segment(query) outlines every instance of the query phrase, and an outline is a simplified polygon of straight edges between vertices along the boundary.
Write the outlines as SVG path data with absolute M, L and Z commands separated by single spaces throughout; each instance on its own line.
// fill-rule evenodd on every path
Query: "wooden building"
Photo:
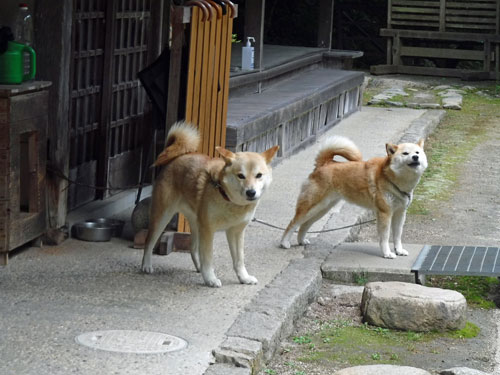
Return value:
M 38 65 L 37 80 L 50 81 L 48 105 L 46 194 L 49 226 L 55 230 L 66 224 L 68 213 L 96 200 L 105 203 L 114 195 L 124 190 L 134 195 L 152 156 L 149 152 L 154 124 L 158 119 L 136 74 L 154 62 L 163 50 L 170 49 L 169 76 L 174 82 L 188 63 L 183 54 L 192 32 L 189 27 L 191 11 L 179 13 L 180 1 L 154 0 L 61 0 L 56 7 L 51 0 L 32 0 L 35 23 L 35 43 Z M 261 150 L 276 142 L 281 145 L 280 157 L 288 155 L 349 115 L 359 109 L 363 74 L 346 70 L 361 52 L 331 50 L 334 0 L 308 0 L 317 17 L 315 22 L 304 24 L 316 36 L 313 46 L 266 44 L 266 10 L 274 6 L 273 0 L 234 1 L 238 13 L 234 21 L 234 29 L 239 31 L 237 38 L 244 41 L 247 36 L 255 37 L 255 61 L 253 70 L 241 71 L 241 44 L 232 43 L 231 68 L 227 106 L 227 129 L 225 146 L 237 150 Z M 180 108 L 185 102 L 185 92 L 172 90 L 168 94 L 167 108 Z M 159 143 L 173 121 L 184 117 L 184 113 L 168 111 L 166 122 L 160 121 Z M 12 0 L 0 3 L 0 13 L 12 8 Z M 175 16 L 182 13 L 189 18 L 182 20 Z M 196 1 L 185 4 L 191 10 Z M 175 61 L 175 48 L 179 49 L 179 56 Z

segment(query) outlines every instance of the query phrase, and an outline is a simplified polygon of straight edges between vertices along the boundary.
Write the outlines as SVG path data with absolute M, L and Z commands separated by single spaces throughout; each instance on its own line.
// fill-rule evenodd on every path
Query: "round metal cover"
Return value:
M 76 342 L 82 345 L 95 349 L 116 352 L 129 353 L 150 354 L 170 352 L 183 349 L 188 346 L 186 341 L 178 337 L 162 333 L 155 332 L 128 330 L 107 330 L 103 331 L 97 331 L 84 333 L 76 337 Z

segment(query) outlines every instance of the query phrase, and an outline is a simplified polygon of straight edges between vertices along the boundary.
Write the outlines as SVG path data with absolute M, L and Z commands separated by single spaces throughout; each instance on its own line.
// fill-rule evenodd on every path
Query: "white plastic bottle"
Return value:
M 25 44 L 31 46 L 33 45 L 33 19 L 31 14 L 26 3 L 20 3 L 16 19 L 14 34 L 14 40 L 20 43 Z
M 254 37 L 247 37 L 247 41 L 245 46 L 243 47 L 242 48 L 242 70 L 253 70 L 254 68 L 254 48 L 251 44 L 250 40 L 255 41 Z

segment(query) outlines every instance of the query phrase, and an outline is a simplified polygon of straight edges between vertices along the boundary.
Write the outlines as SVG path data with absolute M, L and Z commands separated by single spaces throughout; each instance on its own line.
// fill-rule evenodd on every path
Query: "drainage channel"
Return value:
M 106 330 L 102 331 L 87 332 L 80 335 L 75 338 L 77 343 L 94 349 L 115 352 L 145 354 L 154 354 L 178 351 L 187 347 L 188 343 L 184 339 L 174 336 L 157 332 L 130 330 Z

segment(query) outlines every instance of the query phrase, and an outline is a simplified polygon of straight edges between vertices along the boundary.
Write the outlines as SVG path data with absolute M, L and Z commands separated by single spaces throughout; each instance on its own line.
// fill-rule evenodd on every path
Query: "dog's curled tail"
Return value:
M 174 124 L 171 128 L 167 136 L 166 145 L 165 149 L 160 154 L 153 165 L 155 167 L 167 164 L 172 160 L 179 156 L 189 153 L 196 152 L 200 143 L 200 137 L 197 129 L 194 125 L 187 122 L 182 121 Z
M 362 161 L 362 154 L 354 143 L 349 139 L 345 137 L 341 136 L 333 136 L 328 138 L 323 142 L 317 155 L 315 161 L 316 167 L 320 167 L 328 163 L 333 162 L 334 156 L 338 155 L 343 157 L 349 161 Z

